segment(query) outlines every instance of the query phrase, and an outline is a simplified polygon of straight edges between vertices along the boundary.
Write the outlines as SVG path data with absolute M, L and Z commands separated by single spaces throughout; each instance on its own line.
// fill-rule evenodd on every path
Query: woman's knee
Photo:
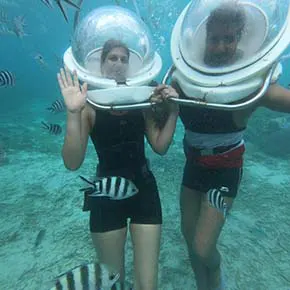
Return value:
M 121 276 L 121 280 L 123 279 L 125 271 L 124 270 L 124 255 L 125 247 L 124 249 L 125 244 L 127 228 L 123 228 L 121 229 L 103 233 L 91 233 L 91 235 L 96 252 L 99 262 L 108 265 L 112 272 L 118 272 Z
M 136 265 L 135 270 L 135 281 L 135 285 L 134 290 L 157 290 L 158 288 L 158 261 L 153 261 L 150 266 L 148 263 L 147 267 L 141 266 Z
M 138 284 L 134 287 L 134 290 L 157 290 L 158 288 L 157 277 L 156 280 L 146 281 L 143 279 L 144 280 L 140 280 L 136 283 Z
M 132 237 L 134 254 L 134 271 L 135 285 L 134 290 L 157 290 L 158 270 L 158 266 L 160 248 L 161 232 L 161 225 L 149 225 L 131 224 L 130 228 Z

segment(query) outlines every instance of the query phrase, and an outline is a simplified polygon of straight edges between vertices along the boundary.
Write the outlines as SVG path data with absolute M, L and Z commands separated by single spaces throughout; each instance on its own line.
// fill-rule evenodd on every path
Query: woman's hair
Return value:
M 237 3 L 224 3 L 212 11 L 207 21 L 206 27 L 207 33 L 211 32 L 212 28 L 216 26 L 217 25 L 221 25 L 230 27 L 236 29 L 238 34 L 237 36 L 239 41 L 240 39 L 245 26 L 246 19 L 246 15 L 243 7 Z
M 106 41 L 103 47 L 101 55 L 101 66 L 104 63 L 109 53 L 115 48 L 123 48 L 125 51 L 129 59 L 130 52 L 128 48 L 125 44 L 118 40 L 113 39 L 109 39 L 111 40 Z

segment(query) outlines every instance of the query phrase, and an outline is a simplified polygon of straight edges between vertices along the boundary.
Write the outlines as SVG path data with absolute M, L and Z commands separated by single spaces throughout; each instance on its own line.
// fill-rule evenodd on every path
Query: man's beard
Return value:
M 207 52 L 206 51 L 204 59 L 204 63 L 207 65 L 216 67 L 223 66 L 228 64 L 232 58 L 232 56 L 229 56 L 228 53 L 216 54 L 211 53 Z

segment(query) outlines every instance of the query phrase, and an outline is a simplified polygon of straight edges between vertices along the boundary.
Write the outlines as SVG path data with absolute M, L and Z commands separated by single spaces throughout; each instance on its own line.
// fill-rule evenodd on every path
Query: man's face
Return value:
M 207 34 L 206 42 L 205 61 L 206 64 L 212 66 L 221 66 L 226 65 L 232 62 L 237 49 L 238 41 L 238 34 L 237 29 L 227 26 L 218 24 L 215 27 L 211 27 L 210 31 Z

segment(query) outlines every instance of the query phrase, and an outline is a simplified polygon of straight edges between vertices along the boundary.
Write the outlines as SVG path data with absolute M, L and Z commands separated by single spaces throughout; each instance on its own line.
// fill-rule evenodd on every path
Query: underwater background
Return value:
M 97 161 L 93 146 L 90 142 L 85 161 L 77 172 L 71 172 L 65 169 L 60 155 L 65 129 L 65 113 L 54 114 L 46 109 L 61 96 L 57 83 L 56 74 L 62 64 L 62 55 L 70 43 L 73 31 L 73 19 L 75 10 L 66 6 L 69 18 L 68 24 L 55 4 L 53 8 L 47 8 L 41 0 L 0 0 L 0 50 L 0 71 L 7 70 L 16 78 L 14 86 L 0 89 L 0 286 L 0 290 L 44 290 L 49 288 L 54 277 L 81 263 L 95 260 L 95 254 L 89 234 L 87 213 L 81 212 L 83 196 L 78 190 L 83 185 L 77 176 L 82 175 L 90 177 L 94 174 Z M 290 152 L 290 115 L 272 112 L 266 109 L 259 109 L 252 117 L 245 136 L 246 146 L 244 177 L 232 211 L 222 232 L 218 245 L 223 257 L 223 265 L 229 290 L 290 290 L 290 194 L 289 190 Z M 172 145 L 166 156 L 160 157 L 147 148 L 147 153 L 158 182 L 162 202 L 164 221 L 160 259 L 159 290 L 188 290 L 195 289 L 193 274 L 187 256 L 185 243 L 180 231 L 179 204 L 179 192 L 184 161 L 182 145 L 183 127 L 179 121 Z M 171 64 L 170 51 L 170 34 L 178 16 L 188 2 L 184 0 L 139 0 L 137 4 L 140 13 L 152 32 L 156 47 L 163 59 L 163 68 L 159 81 Z M 105 5 L 119 5 L 137 11 L 132 0 L 84 0 L 81 12 L 81 18 L 93 9 Z M 290 81 L 290 60 L 286 58 L 283 62 L 284 71 L 279 83 L 288 88 Z M 59 135 L 51 134 L 41 126 L 41 122 L 60 125 L 63 130 Z M 132 280 L 131 262 L 132 258 L 131 241 L 127 240 L 127 263 L 128 281 Z M 11 23 L 18 21 L 18 33 Z M 15 33 L 9 33 L 12 26 Z

